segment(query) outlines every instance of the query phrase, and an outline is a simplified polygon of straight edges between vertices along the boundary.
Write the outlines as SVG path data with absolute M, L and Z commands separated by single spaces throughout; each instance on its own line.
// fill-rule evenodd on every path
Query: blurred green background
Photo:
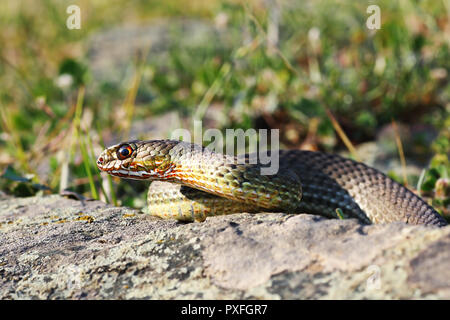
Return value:
M 143 184 L 111 183 L 111 179 L 99 176 L 94 159 L 105 146 L 130 138 L 168 138 L 171 130 L 181 127 L 191 128 L 193 119 L 202 120 L 205 127 L 223 130 L 227 128 L 279 128 L 282 147 L 342 152 L 375 166 L 427 197 L 440 212 L 448 214 L 449 202 L 450 98 L 450 0 L 409 1 L 376 1 L 381 10 L 381 30 L 369 30 L 365 23 L 370 14 L 365 11 L 374 1 L 332 1 L 256 0 L 250 1 L 192 0 L 188 2 L 175 0 L 155 1 L 122 0 L 112 1 L 0 0 L 0 175 L 0 191 L 21 196 L 70 190 L 88 197 L 101 198 L 110 202 L 141 206 L 145 197 Z M 71 30 L 66 27 L 67 6 L 77 4 L 81 10 L 81 30 Z

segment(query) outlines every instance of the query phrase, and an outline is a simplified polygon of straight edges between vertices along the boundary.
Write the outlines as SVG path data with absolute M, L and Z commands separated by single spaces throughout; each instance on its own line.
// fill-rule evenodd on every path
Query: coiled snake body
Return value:
M 298 150 L 281 150 L 279 156 L 279 171 L 273 175 L 261 175 L 261 164 L 241 163 L 238 158 L 213 152 L 197 145 L 173 140 L 160 140 L 142 141 L 134 140 L 106 148 L 97 159 L 97 165 L 100 170 L 119 177 L 142 180 L 158 180 L 163 182 L 152 182 L 148 194 L 148 206 L 151 214 L 165 218 L 173 218 L 186 221 L 203 221 L 208 216 L 241 212 L 279 211 L 290 213 L 309 213 L 322 215 L 331 218 L 338 218 L 336 209 L 340 208 L 344 218 L 356 218 L 365 223 L 383 223 L 402 221 L 407 223 L 443 226 L 447 224 L 443 217 L 424 201 L 409 190 L 375 169 L 355 161 L 331 154 Z

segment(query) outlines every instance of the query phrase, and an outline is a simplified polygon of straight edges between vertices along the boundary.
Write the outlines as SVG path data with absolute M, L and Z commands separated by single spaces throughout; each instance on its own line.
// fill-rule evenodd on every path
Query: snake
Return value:
M 332 218 L 348 219 L 355 218 L 364 224 L 380 224 L 400 221 L 406 223 L 441 227 L 447 225 L 446 220 L 429 204 L 410 190 L 378 170 L 363 163 L 334 154 L 316 151 L 296 150 L 275 150 L 269 152 L 279 152 L 279 161 L 278 170 L 272 174 L 263 174 L 261 169 L 268 165 L 257 161 L 248 161 L 255 158 L 255 154 L 247 154 L 243 157 L 219 153 L 194 143 L 174 140 L 130 140 L 107 148 L 101 152 L 96 163 L 99 170 L 120 178 L 151 181 L 147 196 L 147 209 L 150 214 L 162 218 L 191 222 L 195 221 L 202 222 L 208 217 L 236 213 L 281 212 L 289 214 L 306 213 Z

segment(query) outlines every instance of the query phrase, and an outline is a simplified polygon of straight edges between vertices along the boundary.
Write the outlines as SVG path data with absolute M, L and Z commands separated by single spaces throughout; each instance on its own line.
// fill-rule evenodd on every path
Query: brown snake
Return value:
M 241 212 L 279 211 L 290 213 L 306 213 L 317 214 L 332 218 L 337 218 L 336 208 L 340 208 L 344 218 L 356 218 L 365 223 L 385 223 L 400 221 L 408 223 L 441 226 L 447 225 L 445 219 L 422 199 L 409 190 L 377 170 L 366 165 L 337 155 L 299 150 L 281 150 L 279 155 L 280 167 L 275 175 L 260 175 L 261 164 L 239 163 L 236 157 L 213 152 L 206 148 L 180 141 L 165 140 L 140 141 L 136 140 L 119 144 L 105 149 L 97 160 L 97 165 L 100 170 L 119 177 L 142 180 L 159 180 L 165 183 L 152 182 L 148 195 L 148 205 L 150 213 L 157 216 L 187 221 L 203 221 L 208 216 Z

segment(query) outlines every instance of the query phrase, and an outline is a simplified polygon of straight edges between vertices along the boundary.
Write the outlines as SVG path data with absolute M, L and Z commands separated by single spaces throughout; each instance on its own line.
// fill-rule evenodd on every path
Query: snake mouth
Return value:
M 96 162 L 97 166 L 99 170 L 118 177 L 131 179 L 140 180 L 149 179 L 152 175 L 148 172 L 144 170 L 134 170 L 126 167 L 122 164 L 118 164 L 115 160 L 105 161 L 105 157 L 102 155 L 100 155 Z
M 133 179 L 138 180 L 143 180 L 147 179 L 151 177 L 152 176 L 147 173 L 142 171 L 136 172 L 132 171 L 118 170 L 113 169 L 107 171 L 109 174 L 123 178 Z
M 109 168 L 106 168 L 98 166 L 100 170 L 105 172 L 111 175 L 117 176 L 123 178 L 133 179 L 138 180 L 143 180 L 148 179 L 152 177 L 152 175 L 145 171 L 138 171 L 126 170 L 122 168 L 116 169 L 118 168 L 113 167 Z

